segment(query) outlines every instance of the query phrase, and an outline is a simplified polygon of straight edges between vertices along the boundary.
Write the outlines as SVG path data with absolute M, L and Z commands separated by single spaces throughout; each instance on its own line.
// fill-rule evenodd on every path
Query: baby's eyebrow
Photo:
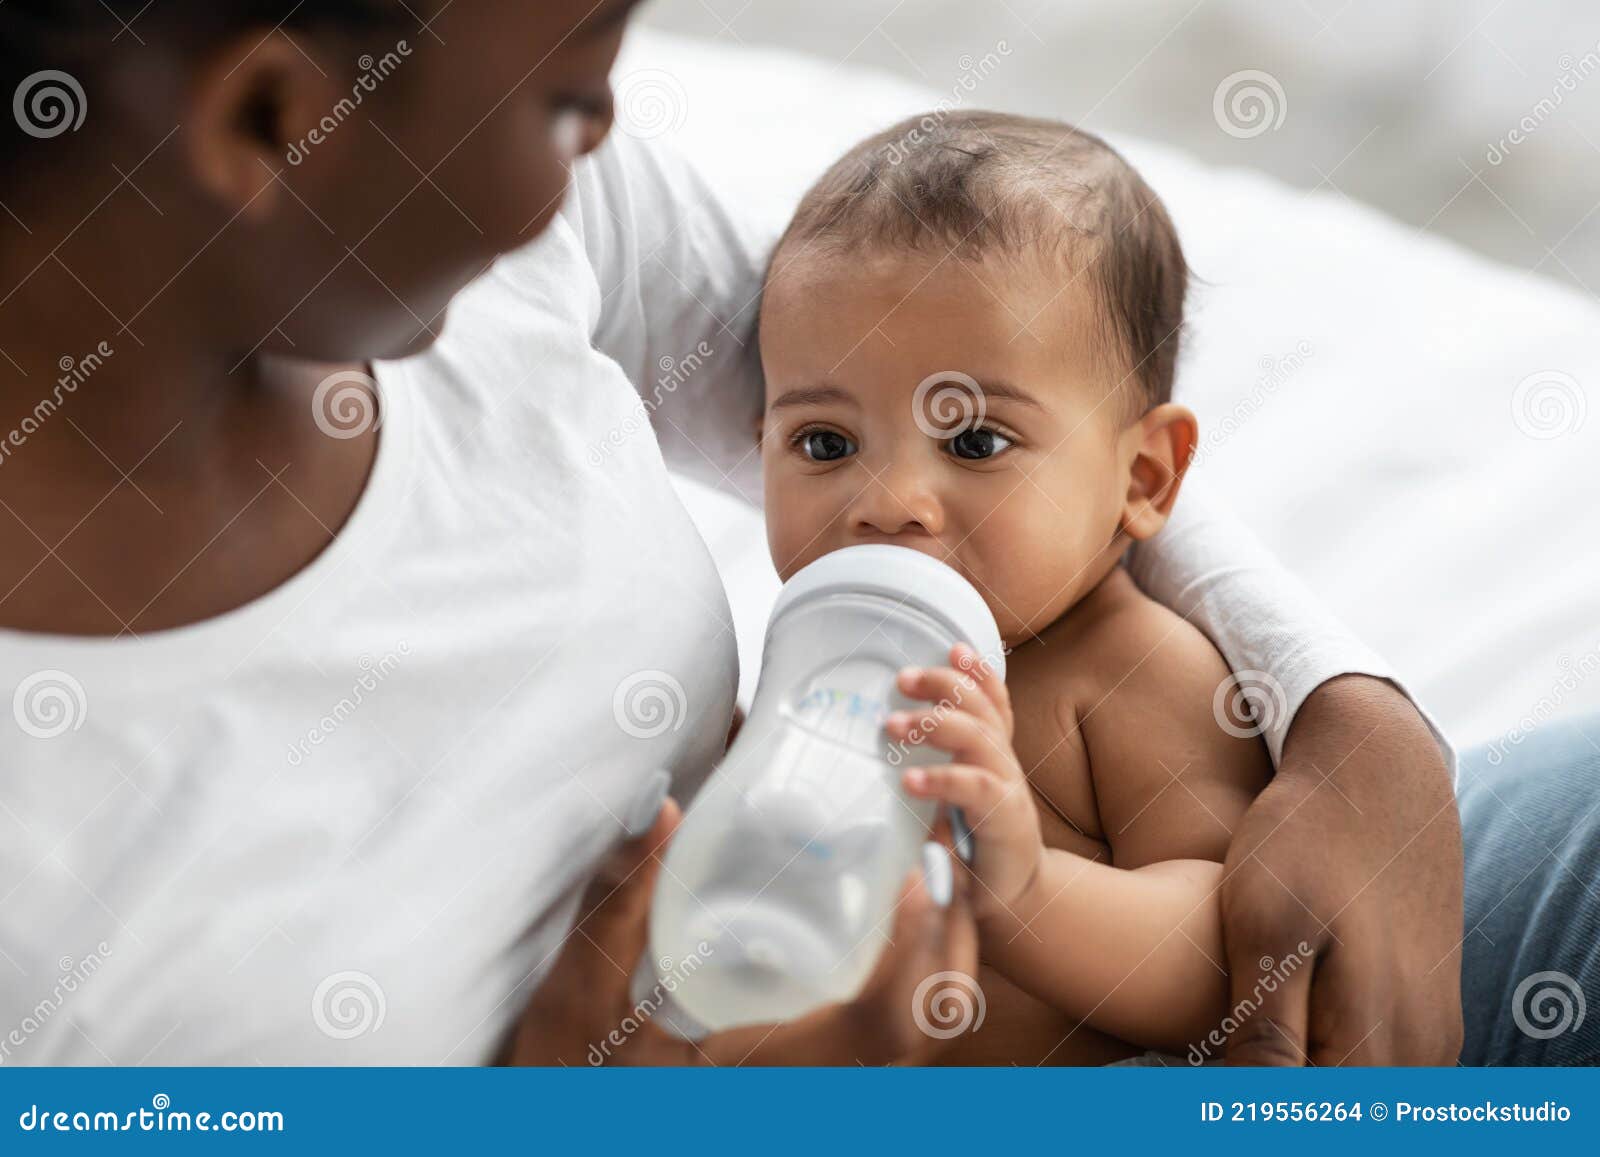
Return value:
M 978 381 L 982 395 L 987 399 L 1010 401 L 1037 409 L 1044 409 L 1043 405 L 1029 393 L 1018 387 L 1002 380 L 991 379 Z
M 837 386 L 823 385 L 792 389 L 782 394 L 771 403 L 769 410 L 777 410 L 781 408 L 819 405 L 834 403 L 858 404 L 852 394 Z

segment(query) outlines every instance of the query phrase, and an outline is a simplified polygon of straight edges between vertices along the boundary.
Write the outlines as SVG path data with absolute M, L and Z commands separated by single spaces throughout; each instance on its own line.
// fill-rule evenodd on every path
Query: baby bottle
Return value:
M 948 761 L 946 753 L 889 740 L 881 728 L 891 710 L 937 711 L 936 705 L 907 700 L 895 686 L 901 668 L 945 666 L 952 645 L 965 641 L 1003 678 L 1004 662 L 997 625 L 979 593 L 946 564 L 908 548 L 867 544 L 829 554 L 801 570 L 783 587 L 769 622 L 760 677 L 747 722 L 723 760 L 692 803 L 668 849 L 652 906 L 650 955 L 639 980 L 654 972 L 672 1027 L 693 1034 L 744 1024 L 786 1020 L 857 994 L 886 943 L 900 886 L 920 857 L 937 805 L 907 796 L 900 783 L 906 765 Z

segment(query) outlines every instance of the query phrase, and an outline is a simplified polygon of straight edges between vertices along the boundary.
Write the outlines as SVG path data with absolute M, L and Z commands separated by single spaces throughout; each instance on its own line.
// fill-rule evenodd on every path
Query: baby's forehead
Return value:
M 769 264 L 765 285 L 768 292 L 779 287 L 806 287 L 850 281 L 900 281 L 910 286 L 927 281 L 951 282 L 954 275 L 963 272 L 973 284 L 996 287 L 1014 283 L 1048 282 L 1060 288 L 1076 284 L 1089 288 L 1092 272 L 1105 248 L 1092 238 L 1064 238 L 1036 246 L 1020 247 L 951 243 L 931 237 L 908 243 L 845 241 L 826 237 L 785 237 Z
M 775 331 L 786 331 L 820 308 L 814 303 L 839 296 L 853 307 L 829 318 L 836 325 L 857 330 L 864 315 L 887 335 L 893 316 L 945 295 L 944 316 L 929 306 L 923 331 L 988 341 L 970 332 L 988 300 L 1002 306 L 1012 325 L 1006 344 L 1030 338 L 1068 353 L 1094 352 L 1106 371 L 1131 382 L 1140 401 L 1150 405 L 1169 399 L 1182 335 L 1188 270 L 1173 222 L 1153 190 L 1119 153 L 1095 135 L 1060 122 L 981 111 L 940 111 L 893 125 L 848 150 L 802 198 L 781 245 L 770 288 Z M 914 256 L 925 264 L 912 281 L 894 278 L 893 261 Z M 831 346 L 836 335 L 812 330 L 811 341 Z M 951 268 L 971 275 L 963 286 L 948 279 Z M 882 274 L 871 263 L 887 256 L 891 272 Z M 871 289 L 901 291 L 887 303 Z
M 837 247 L 793 245 L 775 255 L 761 309 L 763 352 L 794 360 L 858 360 L 893 349 L 909 361 L 932 358 L 964 362 L 1022 361 L 1043 356 L 1076 364 L 1105 341 L 1106 329 L 1097 279 L 1086 270 L 1049 258 L 919 248 L 846 250 Z

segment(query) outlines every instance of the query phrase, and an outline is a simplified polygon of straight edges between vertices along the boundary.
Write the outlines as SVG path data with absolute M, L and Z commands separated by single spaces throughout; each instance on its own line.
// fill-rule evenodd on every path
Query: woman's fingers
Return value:
M 924 864 L 904 885 L 886 949 L 854 1005 L 858 1015 L 874 1026 L 873 1035 L 882 1053 L 861 1058 L 865 1063 L 919 1061 L 939 1048 L 943 1038 L 930 1035 L 925 1011 L 921 1006 L 928 987 L 953 974 L 971 978 L 977 972 L 977 932 L 971 905 L 970 878 L 945 845 L 931 842 L 925 846 Z M 943 862 L 935 868 L 935 857 Z
M 941 974 L 977 975 L 977 933 L 971 907 L 970 884 L 943 845 L 931 842 L 925 846 L 923 867 L 909 876 L 902 889 L 886 947 L 858 997 L 846 1003 L 832 1005 L 787 1023 L 726 1030 L 700 1041 L 691 1060 L 721 1065 L 829 1065 L 915 1063 L 942 1042 L 928 1035 L 917 1013 L 927 982 L 939 983 Z
M 909 979 L 915 985 L 929 972 L 963 963 L 966 940 L 962 934 L 963 922 L 970 919 L 970 881 L 964 868 L 952 859 L 951 849 L 945 844 L 930 840 L 923 845 L 922 863 L 905 879 L 895 911 L 888 945 L 863 990 L 863 996 L 880 986 Z
M 581 904 L 576 933 L 596 951 L 633 948 L 627 962 L 630 967 L 644 950 L 649 909 L 660 867 L 660 854 L 681 821 L 681 810 L 669 797 L 662 802 L 652 823 L 637 837 L 623 843 L 607 857 L 591 883 Z
M 603 862 L 580 903 L 577 921 L 555 962 L 533 994 L 514 1041 L 510 1059 L 513 1064 L 582 1064 L 590 1044 L 616 1023 L 629 1004 L 631 970 L 643 956 L 648 940 L 648 915 L 660 864 L 659 854 L 677 828 L 681 814 L 675 802 L 667 798 L 644 834 L 621 845 Z

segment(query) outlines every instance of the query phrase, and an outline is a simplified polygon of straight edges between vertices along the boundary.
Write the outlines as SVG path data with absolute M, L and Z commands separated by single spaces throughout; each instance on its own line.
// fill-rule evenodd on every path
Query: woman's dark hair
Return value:
M 0 153 L 11 155 L 31 137 L 54 134 L 27 130 L 23 108 L 30 98 L 44 101 L 34 118 L 77 115 L 74 109 L 60 105 L 73 99 L 72 86 L 60 87 L 41 97 L 31 89 L 50 82 L 39 73 L 66 73 L 80 93 L 88 91 L 91 104 L 100 71 L 121 52 L 133 52 L 153 43 L 183 51 L 200 50 L 241 31 L 253 28 L 286 30 L 291 34 L 350 33 L 401 25 L 428 5 L 412 0 L 202 0 L 2 0 L 0 14 L 0 97 L 10 98 L 15 115 L 2 120 Z
M 217 0 L 8 0 L 0 8 L 0 49 L 8 58 L 25 55 L 36 42 L 48 47 L 52 38 L 63 46 L 70 39 L 105 33 L 97 48 L 103 53 L 139 44 L 147 35 L 180 36 L 186 41 L 199 42 L 248 27 L 310 29 L 320 25 L 360 27 L 406 16 L 406 6 L 397 0 Z M 413 13 L 420 5 L 410 4 Z

